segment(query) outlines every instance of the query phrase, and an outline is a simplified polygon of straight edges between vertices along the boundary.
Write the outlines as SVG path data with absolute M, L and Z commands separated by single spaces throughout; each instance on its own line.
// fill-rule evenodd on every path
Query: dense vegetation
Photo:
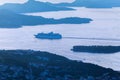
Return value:
M 75 61 L 70 60 L 64 57 L 58 56 L 54 54 L 49 54 L 51 53 L 37 51 L 27 50 L 1 50 L 0 53 L 0 80 L 120 80 L 120 73 L 112 70 L 111 69 L 107 69 L 99 66 L 87 63 L 86 63 Z
M 120 52 L 120 46 L 74 46 L 72 50 L 76 52 L 83 52 L 96 53 L 113 53 Z

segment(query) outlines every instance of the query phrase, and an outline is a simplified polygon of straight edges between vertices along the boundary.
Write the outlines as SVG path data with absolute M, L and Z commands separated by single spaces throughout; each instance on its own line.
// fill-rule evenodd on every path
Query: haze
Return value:
M 0 5 L 1 5 L 5 3 L 23 3 L 27 1 L 28 0 L 0 0 Z M 75 0 L 61 0 L 63 1 L 59 0 L 40 0 L 38 1 L 47 2 L 47 1 L 50 2 L 54 3 L 65 2 L 71 2 Z

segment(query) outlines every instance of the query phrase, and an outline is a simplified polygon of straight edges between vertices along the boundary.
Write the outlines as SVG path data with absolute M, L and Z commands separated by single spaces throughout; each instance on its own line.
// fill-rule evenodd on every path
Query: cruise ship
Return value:
M 48 33 L 39 33 L 36 35 L 35 36 L 36 38 L 43 39 L 62 39 L 62 35 L 58 33 L 55 33 L 52 32 Z

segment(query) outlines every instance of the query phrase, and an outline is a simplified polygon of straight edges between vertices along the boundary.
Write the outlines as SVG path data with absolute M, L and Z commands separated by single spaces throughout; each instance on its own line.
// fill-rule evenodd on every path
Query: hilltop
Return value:
M 111 69 L 104 68 L 93 64 L 80 62 L 67 59 L 67 58 L 53 54 L 46 52 L 37 51 L 27 50 L 0 50 L 0 79 L 3 80 L 38 80 L 120 80 L 120 73 Z

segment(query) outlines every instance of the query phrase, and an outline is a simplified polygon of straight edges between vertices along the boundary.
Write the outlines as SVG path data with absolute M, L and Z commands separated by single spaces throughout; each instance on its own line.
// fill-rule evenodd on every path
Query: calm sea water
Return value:
M 42 16 L 48 18 L 56 18 L 56 19 L 68 17 L 75 17 L 90 18 L 94 20 L 91 23 L 87 24 L 69 24 L 51 25 L 47 25 L 29 26 L 23 26 L 22 28 L 10 29 L 0 29 L 0 49 L 31 49 L 35 50 L 46 51 L 56 54 L 61 55 L 73 60 L 81 60 L 85 62 L 92 63 L 105 67 L 114 69 L 115 70 L 119 70 L 120 72 L 120 53 L 110 54 L 100 54 L 82 53 L 76 53 L 71 51 L 70 49 L 72 49 L 72 46 L 77 45 L 120 45 L 120 41 L 115 41 L 109 40 L 111 41 L 99 40 L 93 40 L 69 39 L 55 40 L 39 40 L 34 37 L 34 35 L 40 32 L 51 32 L 51 31 L 62 34 L 64 38 L 65 37 L 71 37 L 90 38 L 101 38 L 120 39 L 120 8 L 104 9 L 97 9 L 79 8 L 75 8 L 78 10 L 74 11 L 67 11 L 49 12 L 38 13 L 26 14 L 29 15 Z

